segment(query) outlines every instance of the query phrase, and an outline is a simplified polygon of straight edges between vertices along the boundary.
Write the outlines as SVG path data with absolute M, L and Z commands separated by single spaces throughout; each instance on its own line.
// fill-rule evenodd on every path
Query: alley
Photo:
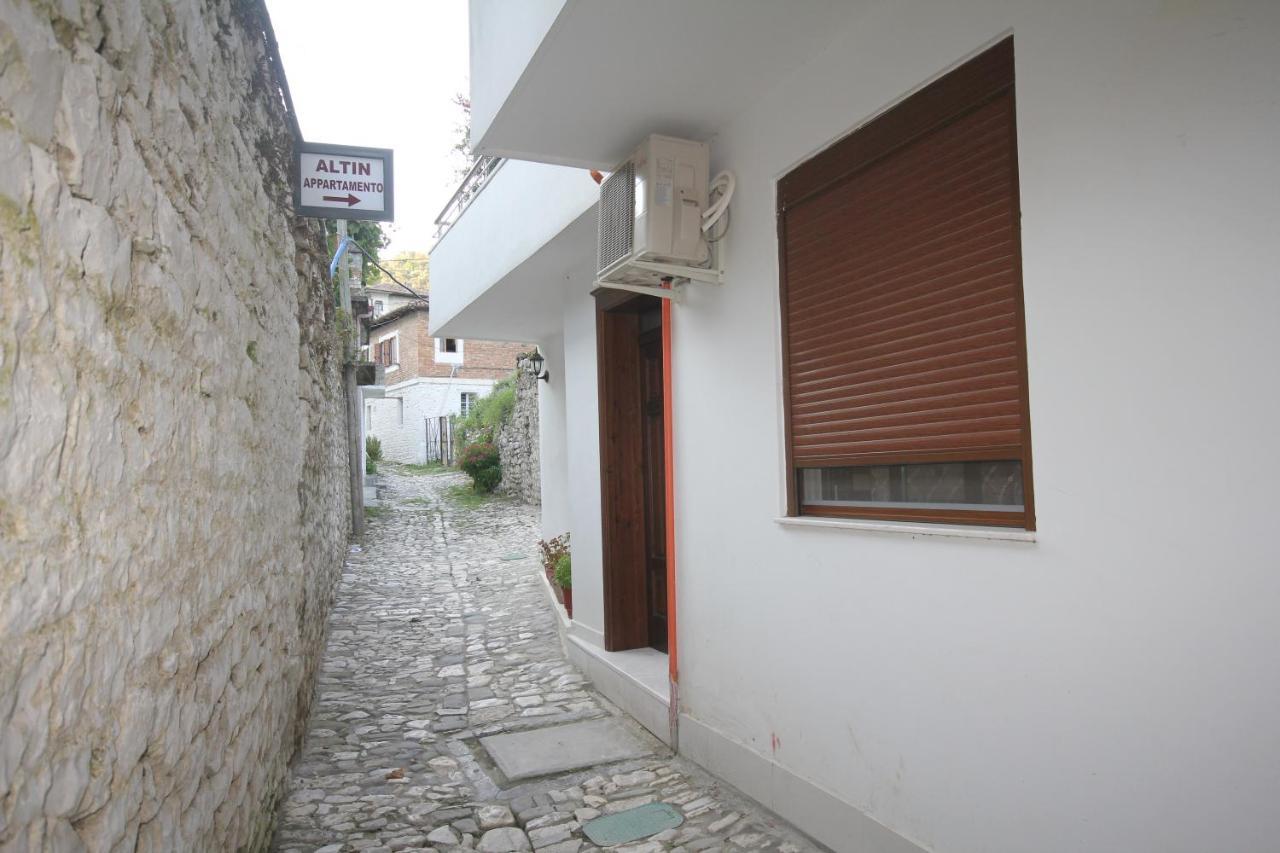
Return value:
M 673 804 L 683 820 L 680 826 L 615 849 L 627 851 L 812 850 L 811 844 L 671 752 L 628 719 L 618 721 L 645 755 L 608 764 L 507 781 L 477 739 L 489 736 L 610 718 L 617 713 L 563 656 L 539 572 L 536 511 L 499 499 L 468 507 L 453 493 L 467 478 L 453 473 L 418 475 L 387 473 L 389 492 L 380 515 L 372 519 L 362 549 L 349 555 L 338 590 L 307 738 L 291 769 L 290 791 L 277 816 L 274 849 L 284 852 L 476 849 L 488 853 L 523 850 L 569 853 L 598 849 L 585 839 L 582 822 L 656 801 Z

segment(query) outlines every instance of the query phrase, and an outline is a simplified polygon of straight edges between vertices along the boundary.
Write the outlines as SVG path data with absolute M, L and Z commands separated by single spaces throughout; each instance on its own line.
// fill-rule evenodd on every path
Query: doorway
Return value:
M 644 295 L 621 299 L 602 294 L 597 301 L 597 315 L 604 577 L 605 650 L 614 651 L 647 647 L 667 652 L 667 569 L 662 334 L 661 302 L 658 298 Z

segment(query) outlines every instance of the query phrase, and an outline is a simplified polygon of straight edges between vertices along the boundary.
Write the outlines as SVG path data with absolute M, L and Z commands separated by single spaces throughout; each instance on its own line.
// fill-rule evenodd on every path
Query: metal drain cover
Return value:
M 656 802 L 643 805 L 614 814 L 593 819 L 583 824 L 583 830 L 592 843 L 600 846 L 621 844 L 642 839 L 666 830 L 676 828 L 684 822 L 683 814 L 671 804 Z

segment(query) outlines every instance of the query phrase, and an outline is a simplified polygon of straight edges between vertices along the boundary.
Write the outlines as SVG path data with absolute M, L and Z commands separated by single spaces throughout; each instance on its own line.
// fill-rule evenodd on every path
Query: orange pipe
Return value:
M 675 518 L 673 399 L 672 342 L 672 299 L 662 299 L 662 358 L 663 380 L 663 434 L 664 462 L 667 614 L 668 652 L 672 699 L 670 712 L 674 723 L 678 710 L 676 690 L 678 678 L 677 609 L 676 582 Z M 664 287 L 670 290 L 671 284 L 669 280 L 664 282 Z

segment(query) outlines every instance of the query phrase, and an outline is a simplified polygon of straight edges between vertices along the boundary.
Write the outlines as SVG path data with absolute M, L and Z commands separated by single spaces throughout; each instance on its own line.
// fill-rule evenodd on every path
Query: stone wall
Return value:
M 516 402 L 511 415 L 499 431 L 496 441 L 501 460 L 502 476 L 499 491 L 532 505 L 540 505 L 538 386 L 541 382 L 525 371 L 520 369 L 516 374 Z
M 347 539 L 345 429 L 332 303 L 318 227 L 291 216 L 286 175 L 293 134 L 264 35 L 265 13 L 257 0 L 0 1 L 0 646 L 0 850 L 227 850 L 261 848 L 310 702 L 326 616 Z

